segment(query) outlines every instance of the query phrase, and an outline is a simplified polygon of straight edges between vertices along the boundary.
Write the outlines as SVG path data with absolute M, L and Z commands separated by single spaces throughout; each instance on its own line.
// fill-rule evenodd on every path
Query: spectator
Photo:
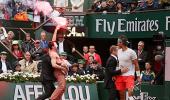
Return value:
M 64 52 L 68 53 L 66 54 L 71 54 L 75 49 L 75 47 L 73 43 L 71 43 L 71 41 L 66 40 L 64 37 L 64 28 L 63 30 L 62 28 L 58 30 L 57 38 L 58 42 L 57 44 L 58 44 L 59 53 Z
M 159 8 L 164 9 L 169 9 L 170 3 L 168 0 L 159 0 Z
M 153 84 L 155 76 L 155 73 L 151 70 L 151 66 L 152 67 L 150 62 L 146 62 L 145 65 L 145 70 L 141 72 L 141 78 L 143 82 L 148 82 L 152 84 Z
M 10 20 L 10 16 L 9 12 L 5 9 L 4 12 L 4 16 L 5 20 Z
M 82 74 L 90 74 L 89 71 L 88 72 L 85 64 L 85 61 L 82 59 L 78 59 L 78 63 L 79 69 L 80 70 L 84 73 Z
M 0 9 L 0 19 L 4 19 L 3 11 Z
M 154 69 L 156 76 L 154 82 L 154 83 L 158 85 L 162 85 L 164 81 L 165 77 L 164 79 L 165 74 L 164 76 L 165 72 L 165 64 L 163 63 L 164 61 L 164 57 L 161 55 L 156 55 L 155 58 L 155 64 Z
M 156 75 L 157 77 L 157 75 L 161 70 L 164 66 L 163 60 L 163 56 L 161 55 L 156 55 L 155 58 L 154 67 L 154 71 Z
M 0 74 L 8 71 L 8 70 L 12 70 L 11 64 L 8 62 L 6 58 L 7 58 L 7 52 L 3 51 L 0 53 L 0 60 L 1 58 L 0 63 Z
M 10 31 L 7 33 L 7 37 L 1 41 L 10 49 L 11 49 L 12 45 L 12 42 L 15 35 L 14 34 L 12 31 Z
M 100 8 L 101 4 L 101 1 L 97 0 L 94 0 L 94 2 L 92 6 L 91 5 L 91 10 L 96 12 L 96 10 Z
M 25 42 L 24 40 L 22 44 L 21 47 L 22 45 L 22 50 L 24 53 L 28 51 L 30 52 L 33 47 L 34 49 L 33 42 L 31 39 L 30 33 L 28 33 L 24 36 L 27 36 L 25 38 Z
M 71 64 L 67 59 L 67 53 L 65 52 L 61 52 L 60 54 L 60 58 L 64 60 L 68 67 L 69 67 L 73 66 Z
M 143 7 L 143 10 L 154 10 L 158 8 L 158 3 L 154 0 L 146 0 L 146 1 Z
M 114 0 L 109 0 L 108 3 L 108 12 L 115 12 L 116 1 Z
M 18 41 L 14 40 L 12 43 L 11 52 L 12 50 L 13 55 L 15 55 L 19 61 L 20 60 L 23 58 L 22 50 L 20 48 Z
M 27 51 L 24 55 L 25 58 L 20 61 L 19 62 L 20 66 L 21 64 L 21 72 L 35 73 L 37 73 L 37 65 L 38 63 L 37 62 L 32 60 L 30 52 Z
M 83 10 L 84 0 L 70 0 L 72 7 L 72 12 L 83 12 Z
M 102 62 L 99 54 L 95 53 L 96 49 L 95 51 L 95 47 L 96 46 L 92 45 L 90 46 L 89 47 L 89 53 L 85 54 L 84 58 L 86 59 L 88 65 L 89 63 L 90 65 L 90 61 L 91 59 L 90 60 L 91 57 L 95 60 L 101 65 L 102 65 Z M 90 57 L 90 58 L 89 59 L 89 57 Z
M 13 16 L 17 15 L 16 14 L 21 12 L 26 11 L 26 9 L 22 4 L 22 2 L 18 1 L 20 2 L 15 2 L 15 7 L 13 9 Z
M 14 72 L 21 72 L 21 64 L 19 64 L 18 60 L 14 65 Z
M 46 39 L 46 35 L 45 31 L 42 31 L 41 34 L 40 47 L 43 49 L 47 49 L 48 47 L 48 41 Z
M 121 13 L 125 11 L 124 8 L 123 3 L 121 2 L 117 2 L 116 7 L 116 12 Z
M 98 6 L 98 7 L 95 12 L 103 12 L 104 13 L 109 11 L 109 9 L 107 5 L 106 1 L 102 1 L 101 6 Z
M 38 61 L 36 60 L 40 60 L 43 55 L 43 50 L 40 46 L 40 41 L 39 40 L 35 40 L 34 44 L 34 48 L 32 48 L 30 53 L 31 53 L 33 60 Z
M 133 1 L 129 3 L 130 6 L 128 12 L 132 13 L 136 12 L 138 4 L 137 1 Z
M 162 46 L 161 45 L 157 45 L 156 48 L 156 50 L 153 50 L 153 54 L 156 55 L 164 55 L 165 52 Z
M 90 65 L 91 64 L 92 64 L 94 60 L 94 56 L 91 55 L 87 58 L 90 60 L 88 61 Z
M 83 55 L 87 54 L 88 52 L 88 46 L 83 46 Z
M 136 50 L 136 54 L 138 55 L 138 60 L 139 66 L 141 71 L 145 69 L 145 62 L 146 62 L 148 58 L 148 54 L 147 51 L 144 50 L 144 42 L 143 41 L 139 41 L 138 46 L 138 50 Z
M 88 69 L 91 75 L 93 74 L 96 74 L 99 78 L 99 80 L 103 80 L 104 78 L 104 74 L 102 66 L 95 60 L 90 64 L 89 65 L 87 69 L 87 71 Z
M 83 75 L 84 74 L 80 69 L 79 71 L 79 67 L 77 63 L 74 63 L 71 68 L 71 70 L 69 70 L 68 75 L 72 75 L 76 74 Z
M 0 14 L 0 19 L 10 20 L 8 19 L 10 19 L 10 16 L 8 12 L 4 7 L 0 12 L 1 16 Z
M 4 27 L 0 27 L 0 39 L 1 41 L 5 39 L 7 36 L 7 35 L 6 31 Z

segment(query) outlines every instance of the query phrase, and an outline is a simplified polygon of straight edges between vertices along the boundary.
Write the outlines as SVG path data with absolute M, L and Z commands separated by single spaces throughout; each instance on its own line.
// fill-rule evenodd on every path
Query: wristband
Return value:
M 136 75 L 139 76 L 140 76 L 140 71 L 136 71 Z

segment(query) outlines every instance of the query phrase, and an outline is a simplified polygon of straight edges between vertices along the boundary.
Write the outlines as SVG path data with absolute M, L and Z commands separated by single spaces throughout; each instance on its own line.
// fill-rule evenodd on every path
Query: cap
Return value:
M 8 55 L 6 54 L 9 54 L 5 51 L 2 51 L 0 54 Z
M 21 66 L 21 64 L 19 62 L 15 64 L 15 68 L 17 66 Z
M 12 43 L 12 45 L 14 45 L 19 44 L 17 40 L 14 40 Z

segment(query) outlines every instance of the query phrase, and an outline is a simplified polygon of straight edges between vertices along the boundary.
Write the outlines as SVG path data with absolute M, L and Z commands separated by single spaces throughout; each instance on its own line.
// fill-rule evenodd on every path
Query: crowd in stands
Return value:
M 0 67 L 0 73 L 5 72 L 9 71 L 8 70 L 25 72 L 37 74 L 41 72 L 41 67 L 42 62 L 41 62 L 43 55 L 47 53 L 48 51 L 48 45 L 49 41 L 47 40 L 46 39 L 46 35 L 45 31 L 42 31 L 41 34 L 41 39 L 39 40 L 33 40 L 28 32 L 25 36 L 25 38 L 20 44 L 19 41 L 12 39 L 14 38 L 14 34 L 11 30 L 10 32 L 9 30 L 8 35 L 5 39 L 1 40 L 4 45 L 10 50 L 11 54 L 17 58 L 17 60 L 12 62 L 13 63 L 8 62 L 9 59 L 7 59 L 7 55 L 11 55 L 6 53 L 8 52 L 6 51 L 2 51 L 0 57 L 2 62 L 7 62 L 9 63 L 5 63 L 8 65 L 3 65 L 3 63 Z M 69 70 L 68 75 L 81 74 L 79 75 L 92 74 L 97 74 L 101 81 L 104 77 L 104 70 L 102 66 L 101 58 L 100 58 L 99 54 L 95 53 L 95 46 L 91 45 L 89 51 L 87 46 L 85 46 L 86 50 L 84 50 L 84 53 L 86 53 L 84 56 L 86 60 L 81 59 L 75 60 L 71 58 L 76 58 L 69 54 L 74 51 L 74 46 L 69 46 L 73 44 L 71 43 L 65 39 L 64 40 L 64 36 L 60 34 L 58 34 L 57 37 L 59 41 L 58 42 L 58 52 L 61 58 L 67 60 L 68 60 L 67 65 L 69 68 Z
M 20 44 L 17 40 L 13 40 L 14 36 L 15 36 L 13 32 L 9 30 L 8 35 L 5 39 L 1 40 L 3 43 L 11 52 L 17 59 L 18 60 L 11 63 L 7 61 L 7 51 L 1 51 L 0 57 L 1 59 L 0 69 L 0 73 L 7 72 L 8 70 L 25 72 L 37 74 L 41 72 L 42 63 L 41 60 L 44 54 L 48 53 L 48 42 L 49 42 L 46 38 L 46 32 L 44 31 L 41 32 L 41 39 L 39 40 L 33 40 L 28 32 L 25 36 L 25 38 Z M 84 57 L 84 59 L 74 59 L 72 58 L 77 58 L 73 55 L 72 55 L 75 50 L 75 46 L 71 42 L 64 38 L 63 34 L 58 33 L 60 34 L 57 35 L 58 43 L 57 41 L 58 47 L 58 52 L 61 58 L 67 60 L 67 65 L 69 69 L 68 75 L 81 74 L 79 75 L 92 74 L 90 75 L 95 74 L 100 78 L 98 79 L 103 80 L 105 71 L 104 72 L 105 67 L 101 65 L 104 65 L 100 56 L 100 54 L 96 53 L 96 50 L 94 45 L 87 46 L 83 46 L 82 49 L 82 54 Z M 150 58 L 148 53 L 144 48 L 144 43 L 143 41 L 139 41 L 137 48 L 135 51 L 138 57 L 138 60 L 141 72 L 141 78 L 144 82 L 148 82 L 152 84 L 155 82 L 155 79 L 161 82 L 162 82 L 161 79 L 163 79 L 164 75 L 162 74 L 164 70 L 164 52 L 161 46 L 159 44 L 156 49 L 153 52 L 154 57 Z
M 132 13 L 133 12 L 139 11 L 154 10 L 161 9 L 165 9 L 166 5 L 165 4 L 169 5 L 168 4 L 168 2 L 163 0 L 162 1 L 156 0 L 142 0 L 138 1 L 136 0 L 132 1 L 134 0 L 128 0 L 130 1 L 126 0 L 125 1 L 123 0 L 111 0 L 105 1 L 99 0 L 95 0 L 94 3 L 91 8 L 93 10 L 91 11 L 98 12 L 115 12 L 119 13 L 128 12 Z
M 0 19 L 4 19 L 8 20 L 15 19 L 16 16 L 20 14 L 24 15 L 26 16 L 24 17 L 28 17 L 24 19 L 28 20 L 29 15 L 27 15 L 31 12 L 33 12 L 32 8 L 29 8 L 31 7 L 24 5 L 28 2 L 24 1 L 26 2 L 22 2 L 22 0 L 3 0 L 5 1 L 1 1 L 0 4 Z
M 68 8 L 72 10 L 68 10 L 68 11 L 75 12 L 82 12 L 86 11 L 95 12 L 105 12 L 103 13 L 110 12 L 114 12 L 121 13 L 126 12 L 130 13 L 138 11 L 154 10 L 161 9 L 169 9 L 170 3 L 168 0 L 98 0 L 90 1 L 94 3 L 88 5 L 91 5 L 91 8 L 85 9 L 83 9 L 84 6 L 86 2 L 85 0 L 54 0 L 51 4 L 55 9 L 62 13 L 67 11 Z M 38 21 L 37 19 L 40 14 L 36 15 L 34 15 L 34 7 L 35 1 L 33 0 L 5 0 L 2 2 L 1 0 L 0 5 L 0 19 L 4 19 L 8 20 L 12 19 L 17 20 L 21 20 L 28 21 L 28 20 L 33 21 Z M 21 19 L 20 18 L 20 16 L 25 17 Z

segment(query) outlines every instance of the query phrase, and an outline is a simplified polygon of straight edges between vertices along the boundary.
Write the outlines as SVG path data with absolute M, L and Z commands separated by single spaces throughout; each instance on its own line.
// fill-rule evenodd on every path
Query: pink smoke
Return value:
M 43 1 L 36 1 L 35 8 L 35 14 L 42 12 L 45 16 L 49 15 L 53 10 L 49 2 Z
M 57 25 L 58 29 L 60 28 L 64 28 L 65 29 L 66 28 L 68 23 L 66 18 L 61 17 L 57 17 L 52 19 Z
M 49 2 L 45 1 L 37 1 L 35 5 L 35 11 L 34 9 L 35 13 L 36 14 L 37 14 L 41 12 L 42 12 L 44 16 L 47 16 L 52 19 L 50 20 L 54 23 L 56 23 L 58 28 L 66 28 L 68 23 L 67 24 L 67 19 L 63 17 L 57 17 L 61 14 L 57 11 L 52 9 L 52 8 Z

